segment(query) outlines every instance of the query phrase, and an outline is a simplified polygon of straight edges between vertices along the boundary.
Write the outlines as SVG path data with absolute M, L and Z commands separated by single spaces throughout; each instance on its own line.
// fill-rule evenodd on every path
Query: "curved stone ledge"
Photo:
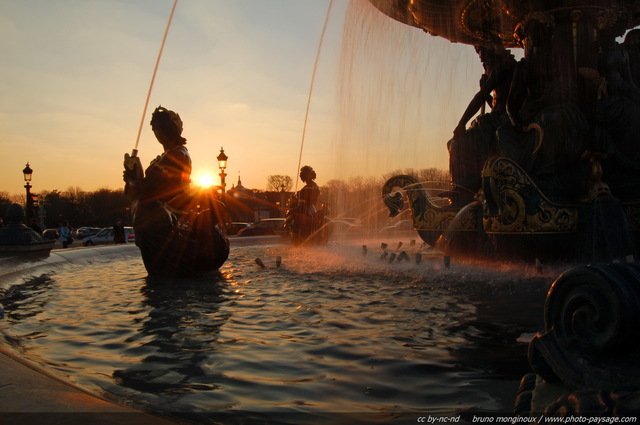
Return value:
M 5 288 L 17 282 L 21 279 L 37 274 L 53 270 L 65 264 L 87 264 L 98 257 L 105 259 L 116 259 L 128 257 L 137 257 L 141 255 L 138 247 L 133 244 L 127 244 L 125 245 L 114 245 L 95 247 L 83 247 L 52 250 L 48 256 L 26 255 L 16 255 L 0 257 L 0 288 Z

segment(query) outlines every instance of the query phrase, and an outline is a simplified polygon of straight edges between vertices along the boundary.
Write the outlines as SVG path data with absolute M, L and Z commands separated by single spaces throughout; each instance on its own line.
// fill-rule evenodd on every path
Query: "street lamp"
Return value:
M 23 170 L 23 172 L 25 183 L 26 181 L 28 186 L 29 184 L 29 183 L 32 179 L 33 170 L 30 167 L 28 162 Z
M 28 162 L 23 170 L 24 181 L 26 182 L 25 186 L 26 192 L 26 224 L 30 223 L 32 212 L 33 202 L 30 191 L 31 187 L 30 182 L 32 179 L 33 170 L 30 167 Z
M 220 152 L 220 153 L 217 157 L 218 165 L 220 170 L 220 174 L 219 174 L 221 181 L 221 192 L 223 196 L 224 197 L 226 185 L 225 181 L 225 177 L 228 175 L 224 172 L 227 166 L 227 161 L 228 157 L 224 152 L 224 150 L 222 146 Z

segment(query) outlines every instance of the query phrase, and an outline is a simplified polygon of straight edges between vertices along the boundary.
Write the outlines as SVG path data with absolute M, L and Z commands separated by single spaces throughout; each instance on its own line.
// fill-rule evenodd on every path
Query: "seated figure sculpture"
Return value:
M 140 249 L 145 266 L 150 275 L 187 275 L 219 268 L 227 259 L 229 252 L 229 241 L 220 226 L 221 209 L 216 201 L 210 209 L 194 212 L 190 192 L 191 159 L 185 145 L 186 139 L 181 136 L 183 127 L 182 122 L 178 114 L 160 106 L 153 112 L 151 122 L 152 129 L 159 143 L 163 146 L 164 152 L 151 162 L 148 168 L 143 172 L 139 157 L 125 154 L 124 168 L 125 193 L 130 200 L 137 245 Z
M 495 133 L 506 118 L 506 102 L 512 77 L 516 62 L 512 54 L 501 46 L 476 46 L 476 50 L 482 62 L 485 71 L 480 80 L 480 89 L 472 99 L 462 116 L 454 132 L 454 136 L 448 143 L 448 148 L 450 155 L 450 170 L 454 187 L 454 191 L 444 195 L 451 197 L 453 204 L 465 205 L 481 187 L 481 171 L 485 161 L 496 152 L 496 146 Z M 473 122 L 468 130 L 465 129 L 467 122 L 484 107 L 485 102 L 489 103 L 492 109 L 490 113 L 483 113 Z
M 518 28 L 517 37 L 525 51 L 525 57 L 518 62 L 514 70 L 507 102 L 507 110 L 508 120 L 497 130 L 497 149 L 500 155 L 511 159 L 520 165 L 527 174 L 532 178 L 544 194 L 555 200 L 570 201 L 581 195 L 586 166 L 581 159 L 587 147 L 587 136 L 589 124 L 584 113 L 577 105 L 577 84 L 574 78 L 567 76 L 562 63 L 551 61 L 543 53 L 553 47 L 554 31 L 545 23 L 532 19 L 525 25 Z M 561 57 L 565 52 L 559 48 L 554 57 Z
M 631 31 L 626 37 L 631 39 L 625 46 L 616 42 L 616 38 L 622 35 L 624 27 L 604 27 L 598 31 L 598 45 L 600 53 L 598 63 L 598 73 L 603 80 L 605 89 L 600 95 L 596 105 L 596 123 L 598 131 L 597 149 L 606 155 L 602 165 L 614 195 L 622 199 L 638 200 L 638 188 L 640 184 L 640 178 L 637 177 L 640 170 L 640 150 L 637 141 L 640 134 L 640 122 L 637 118 L 640 113 L 640 89 L 636 84 L 631 58 L 638 59 L 637 47 L 631 47 L 633 38 L 638 36 Z
M 317 207 L 320 194 L 320 189 L 315 181 L 316 177 L 316 173 L 311 166 L 303 166 L 300 171 L 300 178 L 306 185 L 294 196 L 290 199 L 285 226 L 290 232 L 293 243 L 297 245 L 304 242 L 326 243 L 332 229 L 328 226 L 325 226 L 325 209 Z
M 626 52 L 628 58 L 631 76 L 632 80 L 636 87 L 640 87 L 640 29 L 635 29 L 628 32 L 625 36 L 623 46 Z

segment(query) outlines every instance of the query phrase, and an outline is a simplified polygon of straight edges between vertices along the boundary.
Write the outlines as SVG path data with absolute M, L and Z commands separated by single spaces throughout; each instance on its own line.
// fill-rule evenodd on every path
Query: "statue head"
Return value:
M 316 174 L 312 167 L 306 165 L 301 168 L 300 173 L 300 177 L 302 181 L 307 182 L 314 180 L 315 180 L 316 176 Z
M 512 56 L 510 52 L 501 45 L 476 45 L 475 49 L 485 68 L 489 67 L 490 68 L 497 63 L 505 58 Z
M 183 123 L 178 114 L 159 105 L 153 112 L 151 121 L 150 123 L 155 134 L 159 141 L 164 145 L 183 145 L 186 143 L 186 139 L 181 136 L 183 128 Z

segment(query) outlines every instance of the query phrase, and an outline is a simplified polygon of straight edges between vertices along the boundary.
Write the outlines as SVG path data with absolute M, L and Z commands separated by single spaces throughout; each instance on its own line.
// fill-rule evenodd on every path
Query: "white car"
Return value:
M 284 228 L 285 218 L 267 218 L 251 224 L 250 226 L 240 230 L 237 234 L 237 236 L 256 236 L 275 235 L 288 236 L 288 231 Z
M 90 246 L 106 244 L 114 244 L 114 236 L 113 227 L 108 227 L 102 229 L 95 235 L 83 239 L 82 244 L 84 247 Z M 133 227 L 125 227 L 125 243 L 135 242 L 135 236 Z
M 412 220 L 401 220 L 392 225 L 388 226 L 381 229 L 381 233 L 387 233 L 406 232 L 414 230 L 414 224 Z

